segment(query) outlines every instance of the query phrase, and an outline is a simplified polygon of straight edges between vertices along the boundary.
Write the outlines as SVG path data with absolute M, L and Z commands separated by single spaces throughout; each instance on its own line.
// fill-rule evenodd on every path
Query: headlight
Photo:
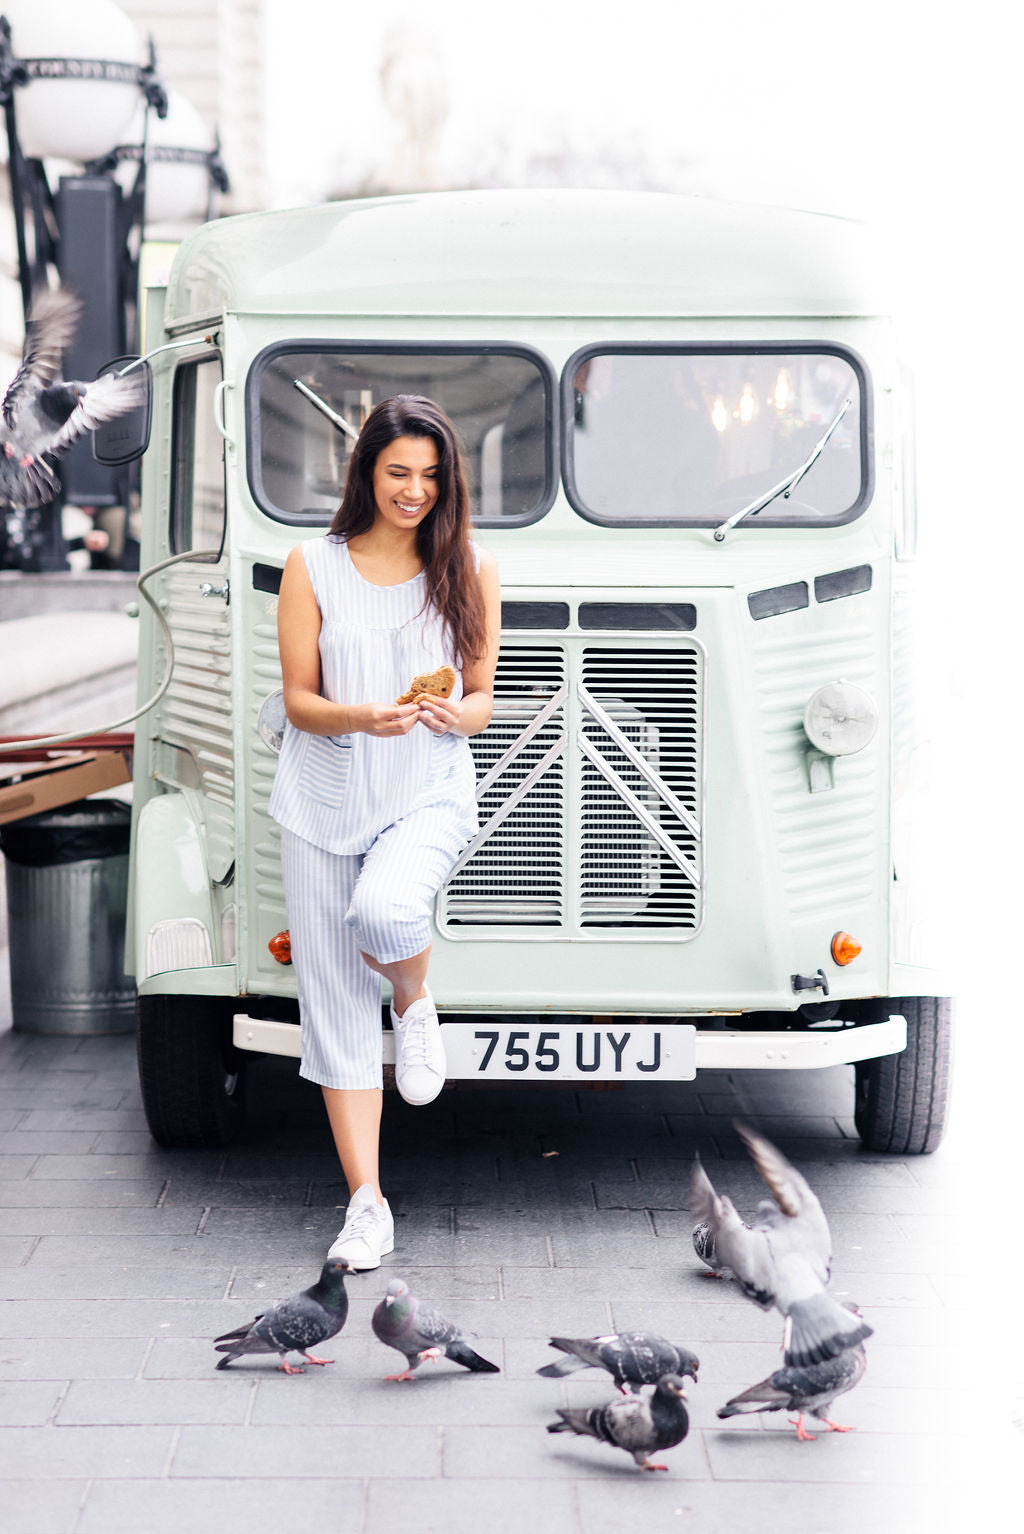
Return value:
M 260 737 L 268 748 L 275 753 L 280 753 L 286 721 L 283 691 L 279 690 L 267 696 L 260 708 L 257 721 L 257 729 Z
M 878 723 L 878 709 L 872 697 L 858 685 L 843 680 L 820 687 L 812 695 L 805 709 L 804 728 L 811 743 L 821 752 L 833 756 L 853 754 L 867 746 L 875 734 Z

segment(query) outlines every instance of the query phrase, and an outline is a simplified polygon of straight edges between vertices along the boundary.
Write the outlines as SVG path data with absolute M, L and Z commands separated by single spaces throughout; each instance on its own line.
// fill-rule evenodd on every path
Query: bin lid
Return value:
M 111 799 L 84 799 L 0 826 L 0 851 L 13 862 L 26 866 L 51 866 L 128 853 L 130 837 L 131 806 L 123 801 Z

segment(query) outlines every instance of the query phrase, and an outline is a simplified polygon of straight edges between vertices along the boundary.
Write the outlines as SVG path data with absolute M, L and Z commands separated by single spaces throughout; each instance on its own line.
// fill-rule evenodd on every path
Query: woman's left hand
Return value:
M 422 694 L 415 700 L 419 707 L 419 722 L 423 723 L 433 734 L 442 735 L 448 733 L 455 733 L 461 717 L 462 707 L 461 700 L 446 699 L 430 694 Z

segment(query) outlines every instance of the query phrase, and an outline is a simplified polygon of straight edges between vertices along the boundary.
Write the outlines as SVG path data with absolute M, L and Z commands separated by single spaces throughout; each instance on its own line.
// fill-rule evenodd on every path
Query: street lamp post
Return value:
M 92 378 L 104 364 L 136 344 L 138 263 L 145 218 L 148 128 L 151 115 L 167 116 L 168 98 L 157 74 L 152 42 L 145 57 L 131 21 L 109 0 L 9 1 L 0 22 L 0 102 L 3 106 L 22 303 L 27 318 L 35 289 L 49 284 L 51 271 L 84 302 L 79 329 L 64 358 L 64 377 Z M 125 471 L 96 463 L 87 441 L 74 447 L 62 464 L 63 495 L 46 506 L 2 515 L 0 564 L 28 569 L 66 569 L 59 517 L 63 499 L 90 507 L 128 505 L 131 489 Z M 141 104 L 143 133 L 133 175 L 124 187 L 106 164 Z M 60 175 L 56 191 L 52 190 L 45 161 L 72 161 L 83 167 L 81 172 Z

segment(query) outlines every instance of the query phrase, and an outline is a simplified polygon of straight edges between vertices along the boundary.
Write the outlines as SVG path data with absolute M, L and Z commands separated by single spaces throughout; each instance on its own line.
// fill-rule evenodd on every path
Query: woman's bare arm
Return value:
M 282 577 L 278 605 L 278 634 L 286 715 L 294 726 L 309 733 L 326 736 L 350 733 L 365 733 L 378 736 L 406 735 L 419 719 L 416 704 L 403 705 L 368 703 L 342 706 L 322 697 L 319 640 L 322 619 L 300 545 L 289 553 Z

